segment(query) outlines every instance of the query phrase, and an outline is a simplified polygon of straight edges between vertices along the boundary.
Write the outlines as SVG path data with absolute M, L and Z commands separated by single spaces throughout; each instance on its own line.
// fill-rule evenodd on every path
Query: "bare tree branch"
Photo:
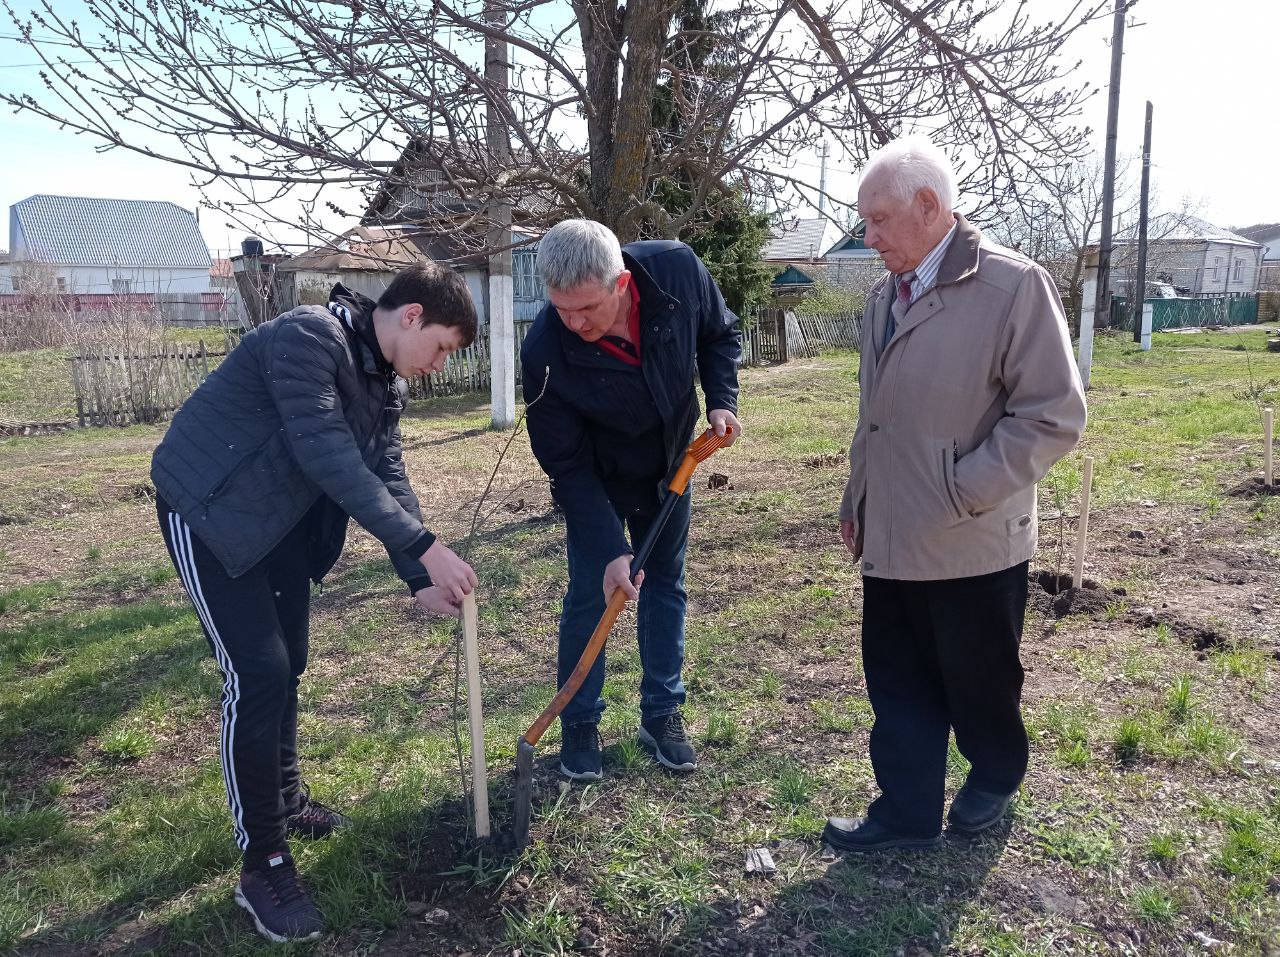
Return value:
M 854 166 L 886 140 L 912 130 L 927 132 L 955 157 L 978 216 L 1051 182 L 1085 152 L 1085 136 L 1072 125 L 1089 90 L 1060 57 L 1063 41 L 1097 17 L 1106 0 L 1059 0 L 1037 6 L 1043 20 L 1032 20 L 1025 0 L 831 0 L 825 11 L 809 0 L 740 0 L 684 31 L 681 0 L 508 0 L 504 19 L 486 19 L 482 0 L 346 0 L 321 4 L 277 0 L 84 0 L 85 24 L 69 20 L 54 0 L 36 0 L 29 11 L 0 0 L 11 21 L 41 63 L 38 88 L 7 73 L 0 102 L 98 140 L 99 148 L 128 150 L 187 168 L 219 211 L 240 223 L 289 201 L 300 212 L 276 223 L 321 244 L 345 232 L 354 218 L 461 234 L 482 249 L 491 207 L 512 203 L 518 226 L 537 229 L 570 214 L 600 219 L 624 237 L 676 235 L 708 215 L 726 190 L 791 204 L 817 195 L 817 184 L 796 167 L 822 138 L 833 139 Z M 506 94 L 486 81 L 482 48 L 490 37 L 508 44 L 511 74 Z M 498 111 L 511 134 L 511 162 L 502 161 L 484 139 L 489 111 Z M 673 210 L 659 201 L 655 184 L 678 175 L 690 204 Z M 655 123 L 655 105 L 664 95 L 676 115 L 665 127 Z

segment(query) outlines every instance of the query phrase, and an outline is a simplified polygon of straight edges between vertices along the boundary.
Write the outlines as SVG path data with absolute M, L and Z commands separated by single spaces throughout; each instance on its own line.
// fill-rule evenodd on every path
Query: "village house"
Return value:
M 170 202 L 44 195 L 39 193 L 10 207 L 8 288 L 2 291 L 77 294 L 196 294 L 209 292 L 211 259 L 194 214 Z

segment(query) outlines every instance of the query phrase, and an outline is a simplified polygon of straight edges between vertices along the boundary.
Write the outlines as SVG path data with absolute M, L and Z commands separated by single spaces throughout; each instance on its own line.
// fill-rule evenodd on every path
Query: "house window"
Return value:
M 1243 260 L 1239 259 L 1236 259 L 1234 268 L 1233 281 L 1238 282 L 1242 280 L 1242 276 Z
M 541 302 L 546 300 L 545 288 L 537 272 L 537 256 L 535 250 L 514 250 L 512 257 L 513 299 L 518 300 Z
M 1219 279 L 1219 269 L 1222 262 L 1221 257 L 1215 257 L 1213 269 L 1211 278 L 1215 281 Z
M 131 279 L 116 278 L 112 280 L 112 290 L 113 294 L 126 294 L 131 293 Z
M 58 276 L 56 279 L 57 293 L 66 293 L 66 278 L 62 276 Z

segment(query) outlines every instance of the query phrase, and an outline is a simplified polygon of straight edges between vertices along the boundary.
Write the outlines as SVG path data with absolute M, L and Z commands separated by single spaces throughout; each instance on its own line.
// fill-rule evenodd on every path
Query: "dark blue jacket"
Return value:
M 536 318 L 521 350 L 524 398 L 529 405 L 526 419 L 533 452 L 551 481 L 552 494 L 570 521 L 611 542 L 617 556 L 630 551 L 618 514 L 646 510 L 637 500 L 637 489 L 656 509 L 663 479 L 676 469 L 700 416 L 694 376 L 700 381 L 709 409 L 737 410 L 737 369 L 740 356 L 739 318 L 728 309 L 710 273 L 687 244 L 671 241 L 641 241 L 623 247 L 623 260 L 639 293 L 641 368 L 632 367 L 567 329 L 553 306 L 547 305 Z
M 406 389 L 383 359 L 371 326 L 373 302 L 338 285 L 331 294 L 353 318 L 353 327 L 320 306 L 301 306 L 252 330 L 181 407 L 153 456 L 151 475 L 156 490 L 235 578 L 264 558 L 300 521 L 309 520 L 310 575 L 318 582 L 333 565 L 343 546 L 349 514 L 385 545 L 399 575 L 414 589 L 430 583 L 418 558 L 435 539 L 423 526 L 418 500 L 409 485 L 402 459 L 399 419 Z

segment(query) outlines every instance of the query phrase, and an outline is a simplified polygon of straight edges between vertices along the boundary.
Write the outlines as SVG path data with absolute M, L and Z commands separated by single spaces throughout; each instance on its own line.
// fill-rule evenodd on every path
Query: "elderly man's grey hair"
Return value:
M 953 209 L 956 197 L 955 177 L 951 162 L 944 152 L 924 135 L 908 135 L 888 143 L 870 156 L 861 173 L 861 182 L 865 183 L 873 177 L 886 176 L 891 192 L 904 202 L 911 202 L 921 188 L 929 188 L 936 194 L 942 206 L 948 210 Z
M 620 244 L 615 234 L 601 223 L 584 219 L 567 219 L 553 226 L 538 243 L 537 259 L 540 276 L 547 287 L 560 290 L 567 290 L 587 282 L 594 282 L 604 286 L 611 285 L 624 270 Z

